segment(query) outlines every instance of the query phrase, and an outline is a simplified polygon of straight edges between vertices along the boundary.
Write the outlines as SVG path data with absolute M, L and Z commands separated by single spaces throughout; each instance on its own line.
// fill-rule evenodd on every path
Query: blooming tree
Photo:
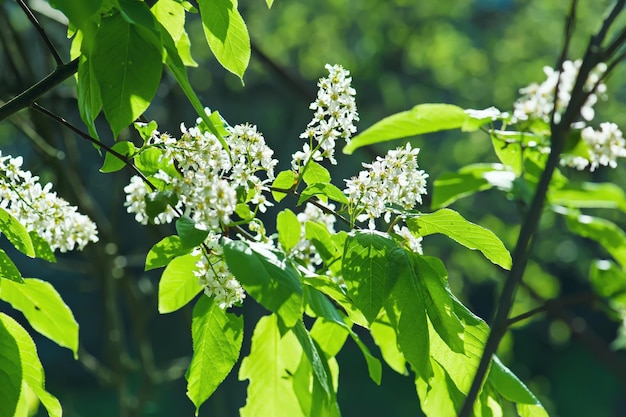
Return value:
M 252 298 L 268 311 L 255 325 L 250 353 L 241 361 L 239 380 L 249 380 L 247 401 L 240 415 L 337 416 L 341 413 L 337 400 L 339 364 L 335 357 L 349 337 L 360 347 L 371 379 L 380 384 L 382 363 L 360 339 L 354 328 L 368 330 L 390 368 L 413 379 L 423 412 L 430 416 L 499 416 L 508 402 L 524 417 L 542 417 L 548 414 L 535 395 L 494 354 L 509 326 L 535 313 L 509 318 L 515 291 L 522 279 L 541 212 L 547 208 L 564 217 L 573 232 L 598 241 L 614 259 L 595 262 L 591 281 L 612 316 L 624 321 L 626 307 L 619 297 L 626 287 L 626 240 L 618 226 L 605 219 L 582 214 L 581 208 L 626 206 L 626 197 L 611 184 L 576 183 L 567 179 L 569 168 L 596 170 L 615 166 L 626 153 L 624 137 L 617 124 L 605 122 L 594 128 L 595 104 L 609 95 L 604 81 L 621 59 L 622 36 L 606 44 L 605 35 L 626 2 L 618 0 L 581 60 L 567 61 L 567 43 L 555 69 L 545 68 L 546 81 L 520 89 L 521 96 L 510 111 L 465 109 L 449 104 L 420 104 L 408 111 L 389 116 L 354 137 L 359 119 L 350 71 L 339 65 L 325 65 L 328 75 L 320 79 L 318 95 L 310 106 L 314 116 L 301 135 L 302 149 L 292 155 L 290 169 L 274 172 L 278 162 L 255 125 L 231 125 L 217 113 L 204 107 L 189 84 L 185 70 L 186 34 L 183 28 L 186 13 L 199 11 L 185 1 L 161 0 L 152 4 L 137 0 L 89 1 L 82 5 L 60 1 L 53 4 L 68 16 L 73 32 L 72 62 L 59 65 L 49 83 L 77 73 L 78 106 L 89 134 L 35 104 L 36 88 L 0 108 L 2 118 L 28 105 L 68 127 L 106 152 L 101 171 L 112 173 L 128 167 L 135 173 L 125 187 L 127 211 L 142 225 L 174 223 L 177 233 L 163 238 L 146 254 L 145 270 L 163 268 L 158 293 L 158 312 L 171 313 L 193 302 L 193 355 L 187 371 L 187 395 L 198 410 L 239 362 L 243 336 L 243 319 L 236 308 Z M 22 167 L 22 157 L 0 157 L 0 228 L 11 243 L 26 255 L 54 261 L 54 251 L 69 251 L 99 240 L 96 225 Z M 363 165 L 364 170 L 347 179 L 331 178 L 337 145 L 349 154 L 361 146 L 451 129 L 485 132 L 500 163 L 473 164 L 434 180 L 431 211 L 422 205 L 429 178 L 427 162 L 418 161 L 420 149 L 407 142 Z M 424 255 L 431 234 L 444 234 L 468 250 L 477 250 L 496 267 L 509 271 L 491 327 L 467 308 L 449 288 L 445 260 Z M 0 386 L 7 400 L 0 403 L 0 415 L 27 416 L 26 398 L 31 390 L 52 416 L 61 416 L 61 405 L 44 387 L 43 371 L 30 335 L 13 319 L 0 312 L 0 370 Z M 54 287 L 45 281 L 23 278 L 7 254 L 0 251 L 0 297 L 25 314 L 33 328 L 78 355 L 78 325 Z M 495 234 L 447 207 L 459 199 L 493 187 L 526 205 L 525 218 L 512 256 Z M 224 67 L 242 78 L 249 57 L 250 45 L 245 24 L 233 2 L 198 1 L 209 47 Z M 136 121 L 154 98 L 163 64 L 169 69 L 199 115 L 194 126 L 180 125 L 180 132 L 159 132 L 157 122 Z M 102 110 L 117 140 L 112 147 L 99 139 L 94 120 Z M 130 126 L 142 136 L 141 145 L 119 139 L 118 134 Z M 36 313 L 41 303 L 55 313 L 50 323 Z M 266 227 L 260 213 L 275 214 L 276 231 Z M 275 204 L 284 200 L 293 206 L 274 213 Z M 141 63 L 134 62 L 127 52 L 143 53 Z M 568 29 L 575 16 L 575 1 L 568 17 Z M 226 21 L 214 18 L 216 12 L 229 17 Z M 132 89 L 118 78 L 134 81 Z

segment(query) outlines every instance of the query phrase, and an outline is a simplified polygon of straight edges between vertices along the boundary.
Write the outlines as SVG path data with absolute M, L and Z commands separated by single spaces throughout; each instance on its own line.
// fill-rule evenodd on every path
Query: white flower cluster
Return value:
M 306 233 L 306 223 L 310 221 L 323 224 L 330 233 L 335 233 L 334 225 L 336 221 L 335 216 L 325 213 L 313 204 L 307 203 L 304 211 L 296 214 L 301 226 L 301 240 L 291 251 L 291 255 L 302 265 L 308 270 L 314 272 L 318 266 L 322 264 L 322 260 L 315 246 L 305 237 Z M 330 203 L 326 205 L 331 211 L 336 209 L 334 204 Z
M 542 84 L 534 83 L 520 90 L 522 96 L 514 105 L 514 117 L 518 120 L 540 119 L 549 124 L 554 105 L 554 98 L 557 82 L 559 86 L 558 97 L 556 101 L 555 121 L 558 123 L 562 114 L 567 107 L 571 98 L 571 93 L 575 83 L 582 61 L 564 61 L 560 72 L 548 67 L 543 67 L 547 78 Z M 587 99 L 581 110 L 581 115 L 584 120 L 589 121 L 595 116 L 593 106 L 598 102 L 598 96 L 603 97 L 606 91 L 606 85 L 600 81 L 607 68 L 606 64 L 600 63 L 592 70 L 584 85 L 585 91 L 592 92 Z
M 309 107 L 314 111 L 314 117 L 299 138 L 310 140 L 303 145 L 303 150 L 292 154 L 292 168 L 296 171 L 310 160 L 320 161 L 324 158 L 328 158 L 332 164 L 337 164 L 334 155 L 337 138 L 343 138 L 348 144 L 352 135 L 356 131 L 355 122 L 359 120 L 354 96 L 357 92 L 351 86 L 351 79 L 349 71 L 338 65 L 332 66 L 328 64 L 324 67 L 329 71 L 329 77 L 320 79 L 318 83 L 319 88 L 317 98 Z
M 227 307 L 243 299 L 243 289 L 227 269 L 216 241 L 223 228 L 229 224 L 238 202 L 236 191 L 240 190 L 260 212 L 272 205 L 264 195 L 274 177 L 274 168 L 277 162 L 273 157 L 273 152 L 266 144 L 263 137 L 254 126 L 246 124 L 231 128 L 225 140 L 230 149 L 224 149 L 216 136 L 197 127 L 187 128 L 181 124 L 182 135 L 180 139 L 154 131 L 148 144 L 164 149 L 160 160 L 173 162 L 173 169 L 156 173 L 154 177 L 164 183 L 177 197 L 176 207 L 170 207 L 154 219 L 154 223 L 168 223 L 183 212 L 193 220 L 196 228 L 211 231 L 204 244 L 212 248 L 210 254 L 205 254 L 198 264 L 196 273 L 207 294 L 215 296 L 220 305 Z M 124 190 L 127 194 L 125 205 L 129 213 L 134 213 L 137 221 L 146 224 L 149 220 L 146 211 L 146 197 L 150 191 L 139 177 L 135 176 Z M 266 172 L 263 179 L 256 175 L 260 172 Z
M 420 150 L 419 148 L 413 149 L 408 142 L 404 148 L 400 147 L 394 150 L 389 151 L 384 158 L 379 157 L 371 164 L 362 164 L 368 170 L 359 172 L 358 176 L 346 181 L 347 187 L 345 191 L 348 196 L 351 213 L 359 221 L 369 220 L 368 227 L 373 230 L 375 226 L 374 220 L 384 215 L 385 222 L 389 222 L 392 214 L 396 212 L 393 206 L 399 206 L 407 210 L 412 209 L 416 203 L 422 203 L 422 195 L 427 194 L 426 185 L 427 173 L 418 169 L 417 156 Z
M 622 132 L 616 124 L 607 122 L 600 124 L 600 130 L 596 130 L 591 127 L 584 128 L 581 132 L 581 138 L 587 146 L 588 150 L 588 157 L 574 156 L 565 155 L 560 164 L 574 167 L 579 170 L 583 170 L 589 166 L 590 171 L 594 171 L 598 166 L 609 166 L 616 169 L 618 157 L 626 157 L 626 141 L 623 136 Z
M 400 236 L 411 251 L 421 254 L 423 254 L 421 241 L 422 242 L 423 238 L 415 236 L 409 229 L 405 226 L 400 227 L 399 225 L 394 225 L 393 229 L 396 234 Z
M 218 244 L 219 236 L 213 234 L 207 240 L 206 246 L 210 248 L 210 254 L 204 253 L 198 248 L 194 254 L 201 254 L 201 258 L 196 265 L 197 269 L 194 271 L 194 275 L 198 278 L 199 282 L 204 288 L 204 293 L 210 297 L 214 297 L 220 308 L 224 309 L 234 306 L 232 305 L 242 303 L 245 297 L 245 293 L 241 285 L 232 274 L 229 270 L 224 260 L 222 247 Z
M 0 151 L 0 206 L 16 218 L 29 232 L 34 231 L 48 243 L 53 251 L 58 249 L 62 252 L 73 250 L 76 246 L 81 251 L 88 242 L 98 242 L 97 228 L 95 224 L 88 216 L 78 213 L 77 208 L 56 195 L 50 182 L 43 186 L 38 182 L 39 177 L 35 176 L 29 171 L 22 170 L 23 158 L 19 157 L 3 156 Z

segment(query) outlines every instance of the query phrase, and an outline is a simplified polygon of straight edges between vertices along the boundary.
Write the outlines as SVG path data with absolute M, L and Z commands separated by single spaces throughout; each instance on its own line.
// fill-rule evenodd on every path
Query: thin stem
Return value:
M 150 180 L 133 164 L 129 158 L 121 154 L 107 145 L 90 136 L 73 125 L 63 118 L 53 113 L 34 102 L 33 101 L 31 108 L 39 112 L 57 122 L 68 128 L 78 135 L 82 138 L 103 149 L 120 160 L 145 182 L 152 190 L 156 190 L 156 186 L 150 182 Z
M 50 39 L 36 17 L 25 3 L 23 0 L 17 0 L 17 2 L 42 38 L 47 47 L 53 56 L 58 68 L 64 65 L 63 61 Z
M 56 68 L 53 72 L 37 83 L 9 101 L 0 108 L 0 122 L 15 113 L 29 106 L 40 97 L 77 72 L 79 59 L 77 58 L 67 64 L 62 65 Z
M 550 300 L 547 301 L 542 305 L 525 313 L 519 315 L 508 319 L 506 323 L 507 328 L 515 324 L 539 314 L 549 312 L 557 307 L 561 308 L 568 305 L 582 304 L 593 303 L 601 299 L 594 293 L 583 293 L 581 294 L 576 294 L 558 299 Z

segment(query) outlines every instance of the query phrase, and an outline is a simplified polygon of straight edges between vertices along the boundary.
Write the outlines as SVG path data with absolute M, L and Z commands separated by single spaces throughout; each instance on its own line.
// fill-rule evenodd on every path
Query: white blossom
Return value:
M 626 157 L 626 143 L 622 132 L 616 124 L 612 123 L 600 123 L 600 130 L 596 130 L 591 127 L 584 128 L 581 132 L 581 139 L 586 143 L 588 150 L 588 158 L 581 156 L 571 156 L 567 155 L 561 160 L 561 164 L 573 167 L 579 170 L 589 167 L 590 171 L 594 171 L 598 166 L 608 166 L 615 169 L 617 165 L 617 158 Z
M 325 226 L 329 233 L 335 233 L 334 225 L 336 221 L 335 215 L 327 214 L 318 207 L 308 201 L 304 211 L 297 214 L 297 218 L 300 224 L 300 240 L 296 246 L 291 250 L 290 254 L 307 270 L 313 272 L 322 264 L 322 259 L 314 245 L 310 241 L 306 239 L 306 222 L 316 222 Z M 334 204 L 330 203 L 326 206 L 331 210 L 337 209 Z
M 405 243 L 411 251 L 421 254 L 423 254 L 422 247 L 421 243 L 423 239 L 422 237 L 417 237 L 405 226 L 400 227 L 399 225 L 394 225 L 393 229 L 395 233 L 402 237 Z
M 225 263 L 221 246 L 217 242 L 218 236 L 212 235 L 204 242 L 210 249 L 210 253 L 206 253 L 198 250 L 193 253 L 200 256 L 200 260 L 196 264 L 196 269 L 193 273 L 197 277 L 200 284 L 204 289 L 204 293 L 210 297 L 214 297 L 220 308 L 225 309 L 233 306 L 233 305 L 242 303 L 245 297 L 245 293 L 241 285 L 232 274 Z
M 0 151 L 0 206 L 13 216 L 30 232 L 34 231 L 48 243 L 53 251 L 59 249 L 62 253 L 76 248 L 82 250 L 88 242 L 98 242 L 97 226 L 87 216 L 79 213 L 76 207 L 56 195 L 56 192 L 52 191 L 52 184 L 48 183 L 43 186 L 38 182 L 39 177 L 35 176 L 29 171 L 22 170 L 23 158 L 19 157 L 3 156 Z
M 392 214 L 398 212 L 393 206 L 398 206 L 406 210 L 411 210 L 417 203 L 422 204 L 422 195 L 427 193 L 426 186 L 427 172 L 418 169 L 417 158 L 420 148 L 413 149 L 409 143 L 404 148 L 400 147 L 394 150 L 389 151 L 384 158 L 379 157 L 371 164 L 362 164 L 368 170 L 359 172 L 358 176 L 345 181 L 347 187 L 344 191 L 348 196 L 350 209 L 358 221 L 368 220 L 368 227 L 373 230 L 375 226 L 374 220 L 383 216 L 388 223 Z
M 334 155 L 337 138 L 342 139 L 348 143 L 356 129 L 354 123 L 359 120 L 355 98 L 356 91 L 351 85 L 350 72 L 339 65 L 330 65 L 325 66 L 329 73 L 329 77 L 319 79 L 317 98 L 314 102 L 310 104 L 310 109 L 314 111 L 314 116 L 300 137 L 308 140 L 302 152 L 296 152 L 292 158 L 292 166 L 296 171 L 299 166 L 305 165 L 310 159 L 319 160 L 326 157 L 333 164 L 337 164 Z
M 541 84 L 534 83 L 519 90 L 522 95 L 514 105 L 514 117 L 518 120 L 524 120 L 537 119 L 549 123 L 555 102 L 554 98 L 557 82 L 559 86 L 556 102 L 555 121 L 558 123 L 562 114 L 568 106 L 573 88 L 582 62 L 581 60 L 573 61 L 563 61 L 562 71 L 557 71 L 549 67 L 543 67 L 547 79 Z M 606 64 L 600 63 L 589 74 L 584 86 L 585 91 L 589 92 L 596 88 L 588 97 L 581 109 L 581 117 L 588 122 L 594 118 L 594 106 L 600 97 L 604 97 L 606 90 L 606 85 L 600 81 L 607 68 Z

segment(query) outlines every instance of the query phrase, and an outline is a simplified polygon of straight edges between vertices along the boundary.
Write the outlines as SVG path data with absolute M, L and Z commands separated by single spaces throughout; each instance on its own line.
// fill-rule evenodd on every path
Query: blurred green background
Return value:
M 230 124 L 248 122 L 258 125 L 280 161 L 279 169 L 287 169 L 291 154 L 302 146 L 298 137 L 312 116 L 307 104 L 315 98 L 316 80 L 325 74 L 324 63 L 341 64 L 351 71 L 361 119 L 360 131 L 386 116 L 426 102 L 446 102 L 477 109 L 494 105 L 503 110 L 511 109 L 519 88 L 543 78 L 543 65 L 554 66 L 563 40 L 564 19 L 570 2 L 562 0 L 314 0 L 277 0 L 269 11 L 263 0 L 241 0 L 239 7 L 251 34 L 254 51 L 244 84 L 220 67 L 207 48 L 199 18 L 189 14 L 187 28 L 198 67 L 189 69 L 190 79 L 205 105 L 220 112 Z M 129 171 L 103 175 L 98 172 L 102 159 L 95 149 L 69 132 L 34 113 L 24 111 L 0 124 L 0 146 L 4 154 L 24 155 L 26 167 L 54 185 L 60 195 L 83 208 L 99 225 L 101 241 L 81 254 L 60 255 L 55 266 L 14 256 L 24 275 L 50 280 L 67 300 L 81 326 L 81 362 L 42 337 L 34 336 L 47 373 L 48 389 L 61 399 L 66 416 L 192 416 L 194 407 L 185 397 L 184 371 L 191 355 L 190 309 L 160 316 L 155 308 L 159 274 L 142 272 L 146 252 L 162 237 L 173 232 L 172 227 L 143 227 L 124 211 L 122 187 L 129 181 Z M 626 417 L 626 359 L 621 352 L 612 353 L 606 348 L 615 337 L 617 325 L 584 305 L 523 322 L 507 336 L 499 352 L 504 361 L 537 393 L 553 417 Z M 587 272 L 591 258 L 608 256 L 601 249 L 567 233 L 563 223 L 546 214 L 536 243 L 535 254 L 525 278 L 528 287 L 520 289 L 513 315 L 538 306 L 537 299 L 589 292 Z M 363 358 L 350 341 L 338 357 L 341 368 L 339 398 L 344 416 L 421 416 L 412 381 L 384 367 L 382 387 L 369 380 Z M 35 32 L 13 0 L 6 0 L 0 4 L 0 100 L 8 100 L 49 73 L 55 65 Z M 424 242 L 424 253 L 441 257 L 448 268 L 452 289 L 474 312 L 489 321 L 504 273 L 479 256 L 444 239 L 429 236 Z M 454 133 L 413 138 L 412 142 L 422 148 L 419 160 L 431 179 L 469 163 L 495 161 L 487 135 Z M 516 205 L 494 190 L 455 203 L 453 207 L 469 219 L 491 229 L 512 249 L 520 220 Z M 145 117 L 158 121 L 161 130 L 177 135 L 181 121 L 190 126 L 197 117 L 172 78 L 164 73 L 162 84 Z M 200 416 L 235 416 L 245 401 L 246 383 L 237 381 L 238 366 L 200 411 Z M 609 0 L 581 0 L 570 58 L 579 58 L 591 33 L 598 28 Z M 619 69 L 609 81 L 609 101 L 598 103 L 596 121 L 614 121 L 626 129 L 624 69 Z M 73 82 L 67 81 L 39 102 L 80 127 Z M 57 47 L 68 57 L 70 44 L 63 25 L 44 1 L 29 1 Z M 332 175 L 337 186 L 387 148 L 371 146 L 349 157 L 341 155 Z M 571 174 L 580 179 L 625 183 L 623 166 L 615 170 Z M 245 304 L 246 324 L 245 355 L 256 319 L 266 313 L 249 299 Z M 101 119 L 98 126 L 104 141 L 113 142 Z M 624 216 L 614 215 L 613 220 L 624 227 Z M 136 140 L 132 131 L 124 138 Z

